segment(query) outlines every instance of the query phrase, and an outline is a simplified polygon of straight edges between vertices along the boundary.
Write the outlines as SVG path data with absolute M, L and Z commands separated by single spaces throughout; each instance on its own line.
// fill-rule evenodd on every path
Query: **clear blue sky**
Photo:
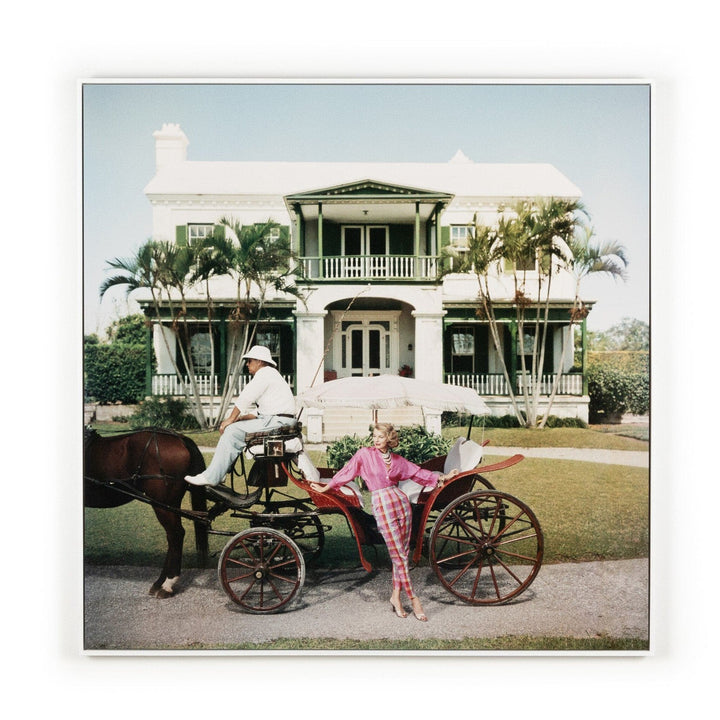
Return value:
M 524 163 L 551 163 L 581 189 L 599 239 L 613 239 L 626 246 L 630 260 L 629 280 L 625 283 L 605 277 L 588 278 L 582 295 L 598 301 L 588 321 L 591 330 L 604 330 L 627 316 L 649 321 L 649 230 L 650 90 L 647 84 L 342 84 L 213 84 L 148 83 L 86 84 L 83 93 L 84 246 L 85 333 L 97 331 L 106 320 L 126 311 L 122 292 L 107 298 L 100 308 L 97 294 L 110 258 L 130 256 L 151 234 L 151 210 L 142 190 L 154 174 L 154 132 L 167 122 L 179 123 L 189 139 L 189 160 L 448 161 L 459 148 L 475 162 Z

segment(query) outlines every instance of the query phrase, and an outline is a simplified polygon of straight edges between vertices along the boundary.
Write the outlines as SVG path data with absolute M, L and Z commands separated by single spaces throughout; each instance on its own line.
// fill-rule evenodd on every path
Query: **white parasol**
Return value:
M 477 415 L 490 414 L 490 409 L 477 392 L 470 388 L 439 383 L 426 382 L 418 379 L 392 375 L 380 375 L 368 377 L 348 377 L 326 382 L 301 394 L 300 399 L 304 406 L 316 408 L 365 408 L 374 410 L 412 406 L 416 406 L 439 411 L 451 411 Z

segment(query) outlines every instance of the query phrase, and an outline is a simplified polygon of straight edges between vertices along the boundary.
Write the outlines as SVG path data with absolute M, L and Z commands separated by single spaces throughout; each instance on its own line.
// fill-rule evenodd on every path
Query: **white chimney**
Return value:
M 164 123 L 161 130 L 153 132 L 156 143 L 156 171 L 162 167 L 179 162 L 184 162 L 187 158 L 187 154 L 186 150 L 189 143 L 188 139 L 178 124 L 172 123 Z

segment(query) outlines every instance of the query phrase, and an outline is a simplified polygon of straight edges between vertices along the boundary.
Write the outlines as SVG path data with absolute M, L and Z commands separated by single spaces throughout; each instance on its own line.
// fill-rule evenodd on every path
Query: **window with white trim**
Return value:
M 192 246 L 194 244 L 200 243 L 208 238 L 212 237 L 214 228 L 213 224 L 188 224 L 188 244 Z
M 461 251 L 467 251 L 469 248 L 469 240 L 471 236 L 470 227 L 466 225 L 450 225 L 450 242 L 452 247 Z

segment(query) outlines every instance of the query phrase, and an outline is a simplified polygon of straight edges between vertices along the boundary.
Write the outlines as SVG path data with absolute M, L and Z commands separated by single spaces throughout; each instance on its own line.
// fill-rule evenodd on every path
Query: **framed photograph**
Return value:
M 88 80 L 80 83 L 82 162 L 86 462 L 83 541 L 84 653 L 273 654 L 650 654 L 649 294 L 652 82 L 644 80 L 357 80 Z M 252 485 L 255 460 L 243 461 L 243 423 L 281 422 L 299 415 L 304 447 L 287 460 L 281 443 L 267 442 L 265 459 L 279 480 L 270 487 Z M 261 396 L 256 417 L 216 432 L 243 388 L 259 388 L 257 377 L 242 379 L 242 358 L 253 345 L 266 383 L 258 393 L 291 392 L 290 409 Z M 317 488 L 350 464 L 365 487 Z M 229 471 L 213 490 L 194 483 L 221 456 Z M 429 491 L 400 497 L 399 481 L 417 478 Z M 396 498 L 390 516 L 381 509 L 378 493 Z M 395 553 L 393 531 L 404 533 Z M 340 386 L 339 397 L 319 393 Z

